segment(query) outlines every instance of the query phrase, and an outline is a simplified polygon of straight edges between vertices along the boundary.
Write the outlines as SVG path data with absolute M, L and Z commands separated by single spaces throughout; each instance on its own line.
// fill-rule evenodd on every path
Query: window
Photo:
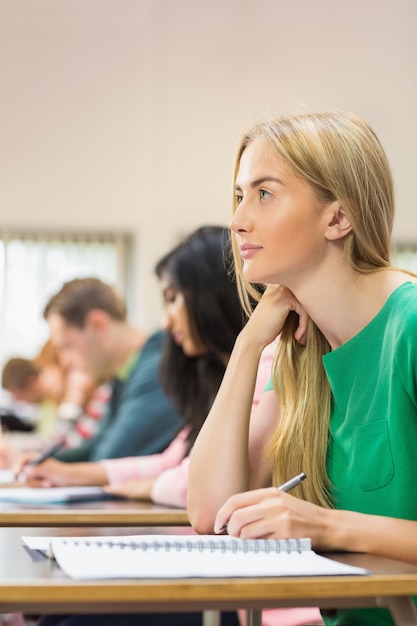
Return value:
M 393 266 L 406 269 L 411 271 L 417 274 L 417 244 L 397 244 L 393 246 L 392 261 L 391 261 Z
M 43 318 L 43 309 L 47 301 L 66 281 L 79 277 L 94 276 L 112 285 L 125 297 L 127 296 L 127 278 L 128 262 L 131 249 L 131 241 L 128 235 L 85 234 L 43 234 L 8 232 L 0 232 L 0 366 L 11 356 L 34 357 L 49 335 L 47 325 Z

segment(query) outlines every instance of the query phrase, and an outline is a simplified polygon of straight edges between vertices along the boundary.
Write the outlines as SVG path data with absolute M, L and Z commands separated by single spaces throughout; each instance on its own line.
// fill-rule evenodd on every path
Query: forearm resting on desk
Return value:
M 151 493 L 155 478 L 139 478 L 124 483 L 108 485 L 104 488 L 106 492 L 112 495 L 119 496 L 132 500 L 152 501 Z
M 325 546 L 326 550 L 337 551 L 365 552 L 417 565 L 417 521 L 399 519 L 377 515 L 370 515 L 349 511 L 328 511 L 331 515 L 331 522 L 328 528 L 328 538 Z
M 28 486 L 44 487 L 59 486 L 84 486 L 95 485 L 99 486 L 108 484 L 107 475 L 103 466 L 99 463 L 65 463 L 52 459 L 48 459 L 39 465 L 25 468 L 25 472 Z
M 154 477 L 141 477 L 130 481 L 126 481 L 119 483 L 113 483 L 104 489 L 109 493 L 136 500 L 149 500 L 157 504 L 182 508 L 186 507 L 188 484 L 188 473 L 189 457 L 186 457 L 182 462 L 160 473 Z M 108 463 L 104 464 L 108 467 Z

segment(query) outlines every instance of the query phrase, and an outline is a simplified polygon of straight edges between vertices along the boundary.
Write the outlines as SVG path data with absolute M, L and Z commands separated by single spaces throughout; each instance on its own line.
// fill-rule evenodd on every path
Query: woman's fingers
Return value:
M 322 508 L 293 496 L 276 488 L 267 488 L 235 495 L 228 499 L 218 512 L 215 522 L 214 531 L 218 533 L 226 527 L 229 534 L 242 538 L 289 538 L 310 537 L 318 545 L 322 545 L 325 534 L 326 517 Z
M 214 526 L 214 533 L 223 533 L 226 526 L 230 533 L 229 524 L 233 522 L 233 528 L 236 530 L 246 523 L 252 522 L 260 517 L 261 513 L 256 512 L 256 506 L 269 496 L 276 495 L 277 490 L 274 488 L 264 488 L 245 492 L 231 496 L 221 508 L 217 514 Z

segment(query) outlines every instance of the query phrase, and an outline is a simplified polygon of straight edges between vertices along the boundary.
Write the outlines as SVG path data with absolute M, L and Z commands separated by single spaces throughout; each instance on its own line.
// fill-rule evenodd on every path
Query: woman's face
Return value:
M 165 331 L 170 332 L 174 340 L 182 349 L 185 354 L 190 357 L 194 357 L 201 356 L 207 353 L 207 349 L 197 336 L 191 325 L 183 294 L 178 290 L 172 286 L 167 278 L 162 278 L 160 282 L 164 300 L 164 307 L 163 327 Z
M 301 279 L 305 280 L 323 259 L 326 251 L 326 240 L 324 234 L 326 217 L 320 209 L 320 203 L 309 184 L 295 175 L 262 139 L 255 139 L 244 151 L 241 158 L 235 186 L 236 209 L 230 225 L 234 232 L 243 262 L 243 272 L 246 279 L 251 282 L 260 282 L 268 284 L 283 284 L 291 288 Z

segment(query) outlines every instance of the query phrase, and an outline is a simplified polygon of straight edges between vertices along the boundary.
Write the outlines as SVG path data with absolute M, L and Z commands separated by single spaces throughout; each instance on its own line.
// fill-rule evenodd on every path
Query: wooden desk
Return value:
M 47 526 L 51 527 L 64 526 L 142 526 L 189 525 L 187 514 L 186 510 L 155 505 L 151 503 L 122 500 L 106 500 L 104 501 L 84 502 L 53 505 L 28 505 L 0 502 L 0 527 L 21 526 Z
M 319 606 L 323 608 L 382 606 L 390 608 L 398 626 L 417 625 L 417 613 L 410 596 L 417 595 L 417 567 L 370 555 L 353 554 L 340 556 L 341 560 L 371 570 L 371 576 L 254 578 L 230 579 L 203 579 L 99 581 L 76 581 L 67 579 L 52 560 L 44 558 L 34 562 L 21 544 L 21 535 L 40 535 L 137 534 L 141 533 L 190 534 L 193 529 L 185 527 L 142 528 L 136 530 L 115 528 L 55 529 L 0 529 L 0 612 L 24 611 L 30 613 L 49 613 L 130 612 L 195 611 L 244 608 L 251 611 L 252 624 L 259 622 L 261 608 L 301 606 Z

